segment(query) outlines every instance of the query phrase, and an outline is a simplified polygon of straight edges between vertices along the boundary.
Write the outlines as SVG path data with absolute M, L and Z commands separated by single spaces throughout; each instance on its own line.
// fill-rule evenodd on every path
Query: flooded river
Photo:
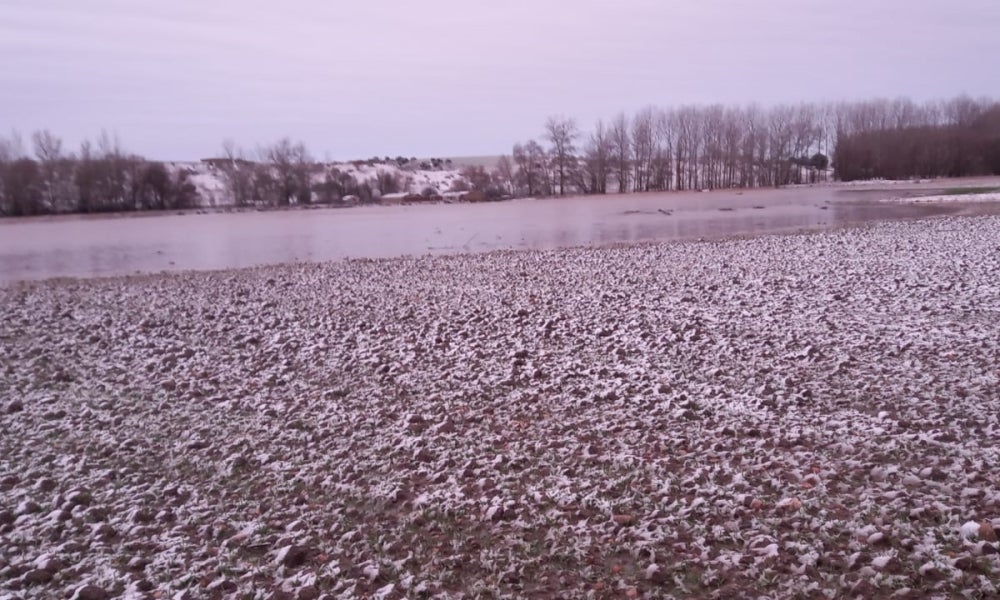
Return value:
M 331 209 L 171 214 L 155 213 L 103 216 L 69 216 L 0 220 L 0 283 L 29 279 L 101 276 L 160 271 L 218 269 L 285 262 L 487 251 L 497 249 L 545 249 L 583 245 L 606 245 L 639 241 L 691 239 L 827 228 L 872 221 L 916 218 L 930 215 L 998 211 L 996 205 L 886 204 L 877 201 L 886 197 L 931 194 L 943 189 L 941 183 L 896 185 L 881 187 L 808 187 L 762 190 L 665 193 L 518 200 L 498 203 L 377 206 Z

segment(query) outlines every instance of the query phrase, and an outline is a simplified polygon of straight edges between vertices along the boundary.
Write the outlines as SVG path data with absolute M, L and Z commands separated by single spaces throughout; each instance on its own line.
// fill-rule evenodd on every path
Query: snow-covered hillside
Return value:
M 314 186 L 323 184 L 329 176 L 347 175 L 360 185 L 367 183 L 372 187 L 376 199 L 381 195 L 377 181 L 380 176 L 398 181 L 399 187 L 396 191 L 402 194 L 422 194 L 431 187 L 438 195 L 452 190 L 455 182 L 464 180 L 459 168 L 442 165 L 437 168 L 422 168 L 426 162 L 411 168 L 408 164 L 401 166 L 394 161 L 354 161 L 310 165 L 310 178 Z M 228 183 L 225 170 L 218 161 L 206 160 L 194 162 L 172 162 L 165 165 L 173 175 L 186 171 L 188 181 L 195 186 L 200 207 L 222 207 L 235 205 L 233 193 Z

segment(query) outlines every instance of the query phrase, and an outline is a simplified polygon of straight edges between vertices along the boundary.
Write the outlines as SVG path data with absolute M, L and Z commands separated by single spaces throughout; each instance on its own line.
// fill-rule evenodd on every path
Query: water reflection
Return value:
M 681 193 L 515 201 L 483 205 L 375 206 L 344 209 L 202 214 L 67 217 L 0 221 L 0 282 L 49 277 L 109 275 L 189 269 L 217 269 L 283 262 L 328 260 L 349 257 L 381 257 L 518 248 L 550 248 L 643 241 L 708 238 L 822 228 L 880 220 L 902 219 L 975 211 L 998 212 L 996 205 L 914 205 L 871 202 L 891 194 L 886 190 L 845 190 L 834 188 L 805 188 L 743 192 Z M 933 193 L 928 189 L 901 191 L 905 193 Z M 891 195 L 903 195 L 896 188 Z

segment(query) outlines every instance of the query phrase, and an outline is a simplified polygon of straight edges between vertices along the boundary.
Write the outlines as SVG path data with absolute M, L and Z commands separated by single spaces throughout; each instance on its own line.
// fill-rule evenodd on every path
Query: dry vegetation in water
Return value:
M 238 271 L 24 284 L 0 290 L 0 598 L 376 598 L 895 597 L 997 597 L 1000 515 L 1000 217 L 885 224 L 854 230 L 745 240 L 272 267 Z

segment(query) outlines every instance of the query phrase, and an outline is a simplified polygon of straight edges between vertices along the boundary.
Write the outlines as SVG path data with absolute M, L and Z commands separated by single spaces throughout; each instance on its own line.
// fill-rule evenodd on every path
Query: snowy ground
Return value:
M 933 179 L 907 179 L 895 180 L 878 178 L 874 179 L 843 181 L 835 180 L 834 171 L 831 169 L 826 175 L 824 181 L 813 183 L 794 184 L 785 186 L 789 188 L 808 187 L 858 187 L 875 186 L 879 187 L 930 183 L 934 181 Z
M 236 271 L 22 284 L 0 292 L 0 598 L 329 598 L 474 597 L 549 598 L 720 597 L 996 597 L 1000 566 L 997 537 L 1000 519 L 1000 217 L 983 217 L 886 224 L 815 234 L 710 242 L 285 266 Z
M 974 194 L 961 194 L 941 195 L 919 196 L 897 197 L 889 198 L 882 201 L 889 203 L 933 203 L 956 202 L 969 203 L 992 202 L 1000 202 L 1000 193 L 976 193 Z

